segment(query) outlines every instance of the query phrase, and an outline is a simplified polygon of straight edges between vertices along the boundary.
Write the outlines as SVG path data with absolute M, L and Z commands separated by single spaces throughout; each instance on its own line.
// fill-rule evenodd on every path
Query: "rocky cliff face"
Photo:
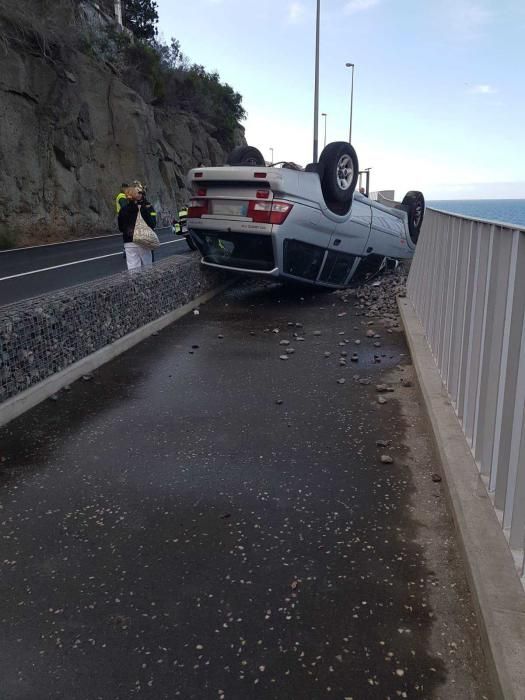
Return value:
M 82 53 L 64 47 L 52 55 L 39 51 L 23 51 L 19 46 L 0 42 L 0 230 L 17 231 L 17 245 L 98 234 L 115 229 L 114 197 L 123 181 L 138 179 L 147 183 L 149 196 L 159 212 L 161 222 L 167 222 L 187 194 L 184 190 L 186 171 L 201 162 L 212 165 L 225 163 L 224 149 L 210 134 L 211 129 L 190 114 L 164 111 L 147 104 L 138 93 L 123 83 L 112 68 Z M 243 143 L 243 134 L 240 128 L 237 141 Z

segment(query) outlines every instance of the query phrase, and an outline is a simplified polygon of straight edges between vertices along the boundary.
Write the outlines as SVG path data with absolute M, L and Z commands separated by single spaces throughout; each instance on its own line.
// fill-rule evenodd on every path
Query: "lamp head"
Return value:
M 345 65 L 347 66 L 345 67 L 354 67 L 354 64 L 352 63 L 347 62 Z

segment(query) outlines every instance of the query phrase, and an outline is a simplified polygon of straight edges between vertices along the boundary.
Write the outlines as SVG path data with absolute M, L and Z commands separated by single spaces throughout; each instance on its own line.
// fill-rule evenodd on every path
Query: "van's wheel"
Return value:
M 417 243 L 423 221 L 425 209 L 425 202 L 423 194 L 418 191 L 409 191 L 403 199 L 401 207 L 407 212 L 408 218 L 408 225 L 410 236 L 414 244 Z
M 235 166 L 248 166 L 257 167 L 266 165 L 264 158 L 261 153 L 257 148 L 249 146 L 241 146 L 234 149 L 229 155 L 226 162 L 226 165 Z
M 319 159 L 319 164 L 321 173 L 321 185 L 326 204 L 337 213 L 342 213 L 341 208 L 348 210 L 356 186 L 359 173 L 359 167 L 357 155 L 354 148 L 348 142 L 333 142 L 325 147 Z

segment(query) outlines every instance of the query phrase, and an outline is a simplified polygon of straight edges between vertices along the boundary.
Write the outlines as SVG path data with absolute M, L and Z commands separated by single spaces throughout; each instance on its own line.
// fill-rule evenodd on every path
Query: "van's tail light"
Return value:
M 270 219 L 270 223 L 275 224 L 282 224 L 285 220 L 292 209 L 293 205 L 287 202 L 273 201 L 272 206 L 272 210 Z
M 203 215 L 208 214 L 208 200 L 199 200 L 190 201 L 188 209 L 188 218 L 201 218 Z
M 274 200 L 273 202 L 255 201 L 250 201 L 248 209 L 248 216 L 256 223 L 275 224 L 279 225 L 283 223 L 294 206 L 290 203 Z

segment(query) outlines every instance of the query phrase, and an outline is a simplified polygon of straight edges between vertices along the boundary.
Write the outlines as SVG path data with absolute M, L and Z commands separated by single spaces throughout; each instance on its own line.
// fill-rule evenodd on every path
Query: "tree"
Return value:
M 131 30 L 135 37 L 148 41 L 153 41 L 157 34 L 157 25 L 158 21 L 157 2 L 154 0 L 124 0 L 123 6 L 124 12 L 124 25 Z

